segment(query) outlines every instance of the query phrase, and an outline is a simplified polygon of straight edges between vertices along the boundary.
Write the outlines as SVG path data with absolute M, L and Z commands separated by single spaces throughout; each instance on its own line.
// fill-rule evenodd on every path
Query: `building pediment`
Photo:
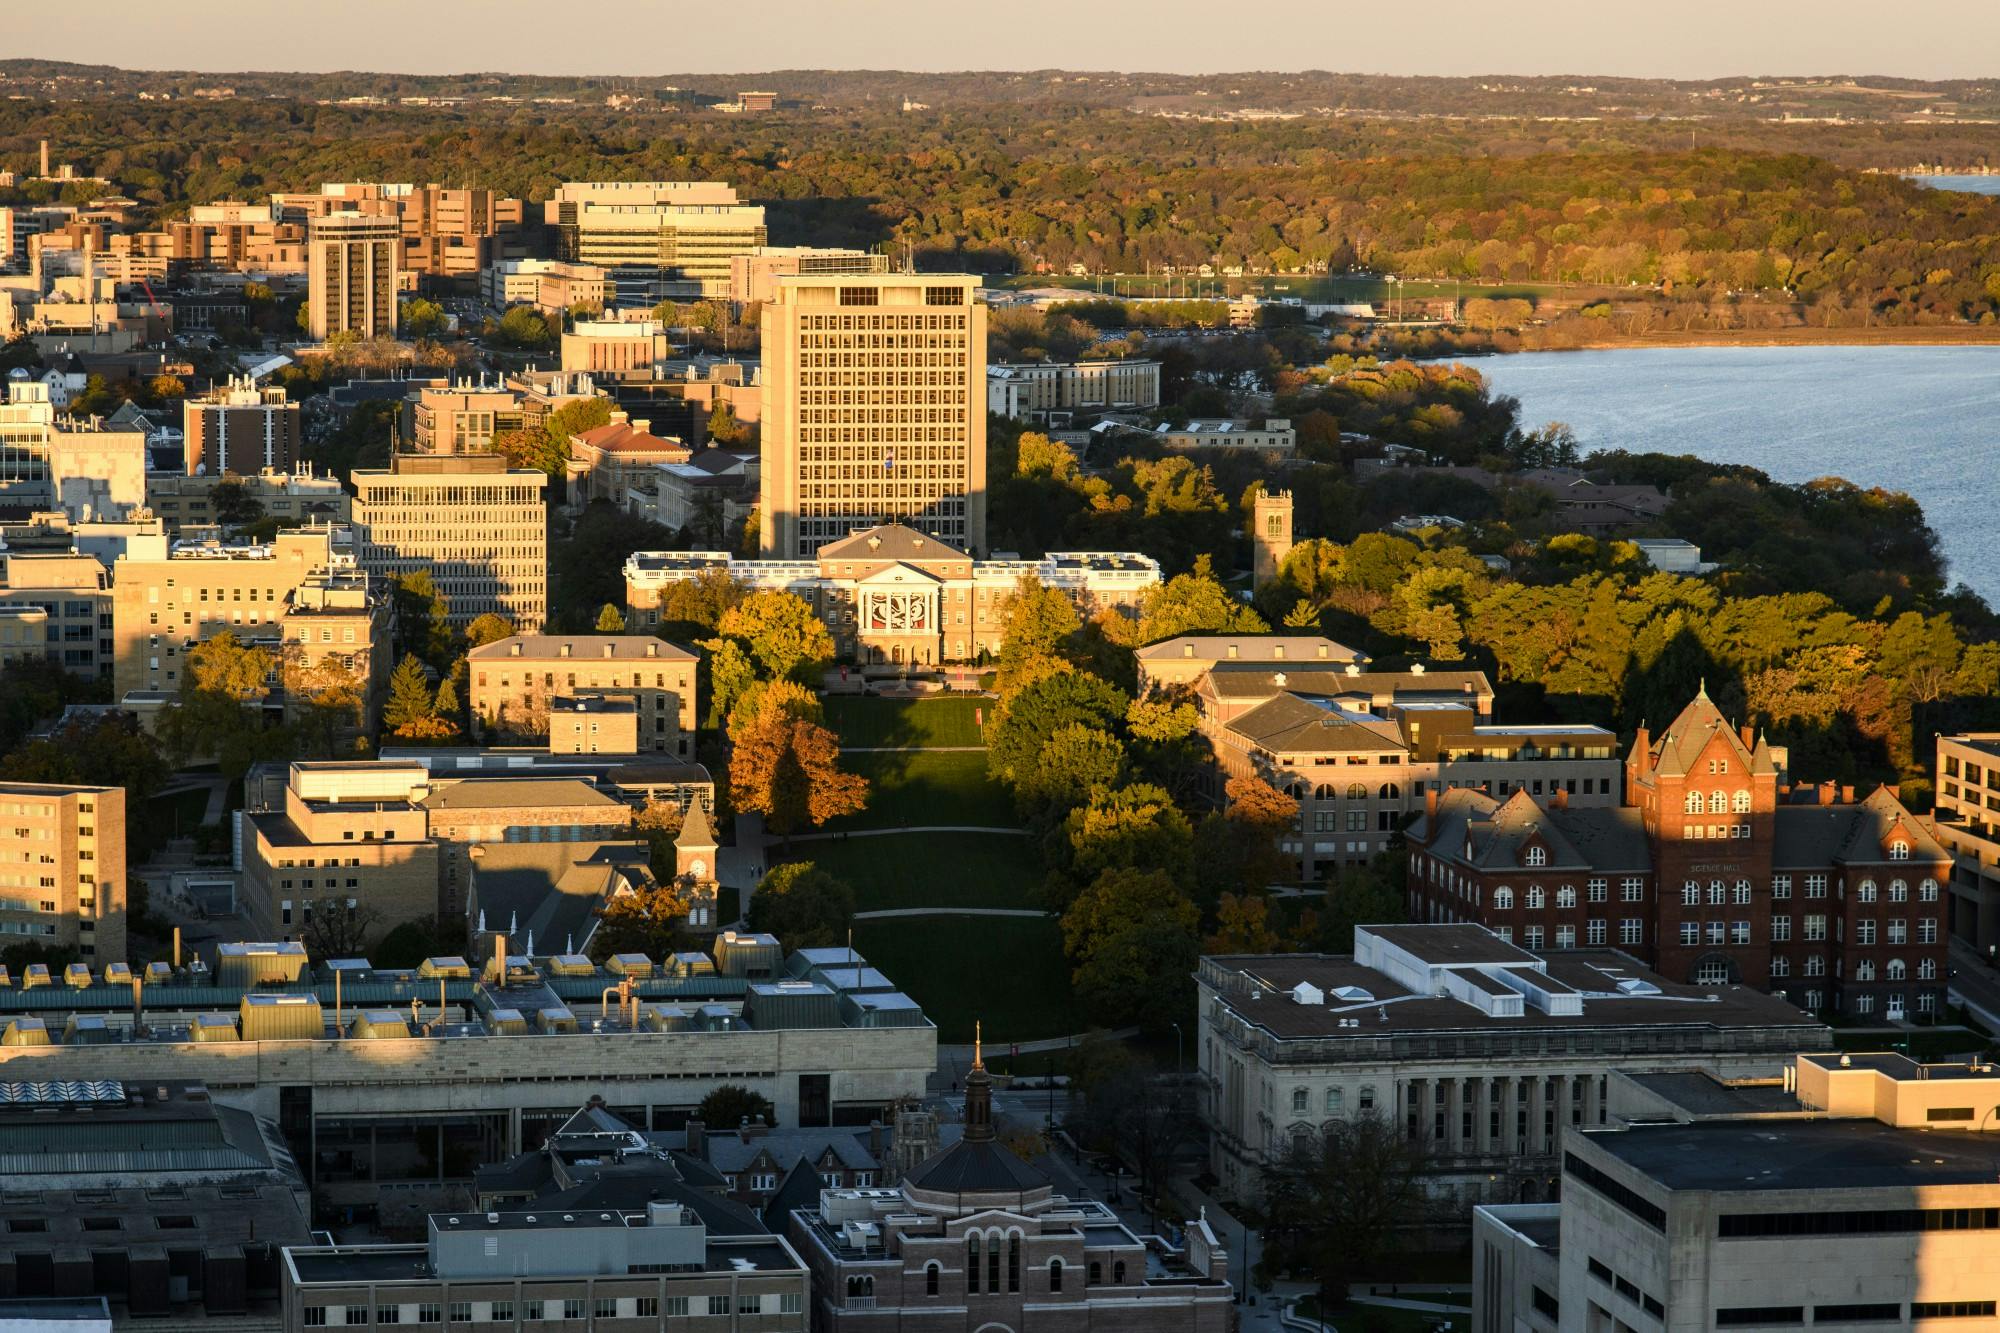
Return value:
M 861 586 L 871 588 L 890 587 L 939 587 L 945 580 L 924 569 L 897 561 L 855 581 Z

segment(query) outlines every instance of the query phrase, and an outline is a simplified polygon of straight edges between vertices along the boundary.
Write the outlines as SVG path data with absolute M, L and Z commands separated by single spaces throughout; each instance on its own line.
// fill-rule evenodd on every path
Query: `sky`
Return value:
M 276 6 L 254 0 L 99 0 L 89 4 L 42 4 L 0 36 L 0 56 L 32 56 L 137 68 L 207 70 L 360 70 L 414 73 L 493 71 L 586 75 L 728 74 L 787 69 L 1082 69 L 1196 73 L 1306 69 L 1416 75 L 1561 74 L 1694 78 L 1768 74 L 1844 74 L 1934 78 L 2000 77 L 2000 0 L 1678 0 L 1251 0 L 895 0 L 756 0 L 738 7 L 701 0 L 504 0 L 334 0 Z

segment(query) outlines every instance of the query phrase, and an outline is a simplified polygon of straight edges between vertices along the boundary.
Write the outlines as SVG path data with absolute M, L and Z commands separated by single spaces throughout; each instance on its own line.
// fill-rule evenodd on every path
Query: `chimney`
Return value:
M 692 1118 L 686 1122 L 685 1131 L 686 1140 L 685 1149 L 690 1155 L 705 1160 L 705 1126 L 699 1118 Z
M 1426 818 L 1434 823 L 1437 815 L 1440 795 L 1434 784 L 1424 792 L 1425 802 Z
M 1834 782 L 1827 780 L 1819 784 L 1817 791 L 1817 803 L 1823 806 L 1830 806 L 1834 804 L 1838 789 Z
M 1650 752 L 1650 729 L 1642 723 L 1635 731 L 1634 750 L 1642 758 Z
M 1855 802 L 1855 788 L 1851 785 L 1842 785 L 1840 789 L 1840 797 L 1841 803 L 1850 805 Z
M 884 1127 L 880 1119 L 876 1118 L 871 1120 L 869 1128 L 869 1152 L 879 1163 L 883 1152 L 882 1138 Z
M 571 655 L 572 647 L 571 643 L 565 641 L 559 645 L 559 656 L 567 658 Z
M 1552 809 L 1562 810 L 1568 808 L 1568 794 L 1565 788 L 1557 785 L 1551 794 L 1550 805 Z
M 1755 752 L 1755 734 L 1753 728 L 1747 724 L 1743 724 L 1739 730 L 1740 738 L 1745 749 Z

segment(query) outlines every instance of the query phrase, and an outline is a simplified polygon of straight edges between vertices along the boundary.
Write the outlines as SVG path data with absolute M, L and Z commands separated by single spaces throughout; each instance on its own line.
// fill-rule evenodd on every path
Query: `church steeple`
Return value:
M 963 1139 L 968 1142 L 990 1141 L 995 1137 L 992 1118 L 991 1081 L 983 1063 L 983 1025 L 976 1021 L 974 1060 L 966 1082 L 966 1096 Z

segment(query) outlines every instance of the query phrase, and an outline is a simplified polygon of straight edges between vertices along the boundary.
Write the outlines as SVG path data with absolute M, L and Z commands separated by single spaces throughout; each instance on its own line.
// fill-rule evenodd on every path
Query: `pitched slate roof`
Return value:
M 857 532 L 819 548 L 817 555 L 820 560 L 891 560 L 968 558 L 967 553 L 934 536 L 923 533 L 897 521 Z
M 1558 808 L 1541 806 L 1524 792 L 1516 791 L 1504 803 L 1473 789 L 1447 790 L 1440 798 L 1433 835 L 1429 813 L 1419 817 L 1410 833 L 1433 848 L 1436 855 L 1465 861 L 1467 844 L 1471 845 L 1469 864 L 1485 869 L 1508 870 L 1523 868 L 1523 849 L 1532 836 L 1549 851 L 1549 871 L 1643 872 L 1651 868 L 1650 849 L 1639 810 L 1629 807 Z
M 1262 748 L 1280 753 L 1321 752 L 1402 751 L 1405 747 L 1399 727 L 1385 720 L 1370 718 L 1290 693 L 1280 694 L 1229 723 L 1227 728 Z
M 1911 859 L 1919 862 L 1945 860 L 1950 856 L 1933 835 L 1886 787 L 1879 787 L 1868 798 L 1854 805 L 1814 806 L 1779 805 L 1775 811 L 1773 865 L 1784 868 L 1821 867 L 1833 864 L 1888 864 L 1886 845 L 1893 830 L 1900 826 L 1910 846 Z

